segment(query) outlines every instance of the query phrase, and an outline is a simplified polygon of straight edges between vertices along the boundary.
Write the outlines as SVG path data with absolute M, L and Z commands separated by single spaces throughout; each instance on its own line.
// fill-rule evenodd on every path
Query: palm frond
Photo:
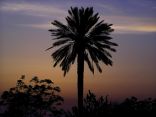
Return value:
M 71 64 L 73 64 L 75 61 L 77 53 L 77 51 L 75 47 L 77 45 L 73 44 L 67 44 L 69 45 L 65 45 L 57 50 L 52 54 L 52 58 L 53 57 L 55 62 L 54 67 L 60 62 L 61 62 L 60 65 L 60 66 L 64 72 L 64 74 L 65 76 L 68 71 L 69 71 Z
M 102 21 L 100 22 L 94 26 L 94 29 L 93 27 L 88 35 L 90 36 L 90 37 L 98 35 L 102 35 L 100 36 L 104 35 L 104 36 L 108 35 L 112 32 L 114 31 L 110 26 L 112 25 L 110 24 L 105 23 Z
M 52 23 L 53 25 L 57 27 L 57 29 L 53 29 L 49 30 L 51 33 L 51 35 L 56 37 L 57 38 L 53 38 L 57 40 L 60 39 L 65 39 L 63 38 L 74 39 L 75 38 L 75 34 L 71 31 L 69 27 L 56 20 L 53 22 Z
M 99 72 L 102 73 L 102 70 L 98 62 L 97 64 L 96 62 L 96 66 Z
M 67 43 L 72 42 L 71 39 L 61 39 L 63 40 L 59 40 L 53 43 L 53 47 L 62 45 Z
M 55 19 L 53 23 L 52 21 L 52 24 L 60 29 L 64 30 L 68 30 L 68 27 L 60 22 L 56 20 Z M 49 31 L 50 31 L 50 30 L 49 29 Z
M 88 48 L 87 48 L 89 52 L 91 57 L 92 57 L 92 59 L 95 63 L 95 64 L 99 62 L 97 61 L 101 61 L 107 65 L 112 65 L 112 61 L 109 57 L 109 56 L 106 55 L 103 50 L 99 50 L 99 49 L 93 46 L 88 46 Z
M 62 60 L 66 57 L 68 52 L 70 51 L 71 45 L 69 44 L 67 45 L 66 45 L 58 49 L 51 55 L 53 58 L 55 62 L 54 67 Z
M 85 51 L 85 56 L 84 54 L 85 57 L 84 58 L 87 63 L 89 68 L 94 75 L 94 69 L 93 65 L 90 61 L 87 53 Z

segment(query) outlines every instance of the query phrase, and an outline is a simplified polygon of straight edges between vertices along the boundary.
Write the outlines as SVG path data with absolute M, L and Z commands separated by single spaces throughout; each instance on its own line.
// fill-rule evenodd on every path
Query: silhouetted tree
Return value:
M 64 72 L 64 76 L 69 70 L 71 65 L 75 62 L 76 57 L 77 59 L 77 64 L 78 86 L 78 105 L 80 116 L 82 117 L 81 112 L 82 114 L 83 100 L 83 81 L 84 65 L 84 61 L 86 61 L 93 74 L 94 72 L 94 66 L 95 64 L 100 73 L 102 70 L 99 64 L 100 62 L 101 61 L 107 65 L 112 65 L 111 54 L 108 52 L 112 51 L 115 52 L 116 50 L 111 46 L 117 46 L 117 44 L 110 41 L 111 40 L 110 33 L 114 30 L 111 28 L 112 24 L 108 24 L 103 21 L 105 20 L 103 20 L 99 22 L 99 14 L 94 12 L 92 7 L 82 8 L 84 7 L 78 8 L 76 7 L 72 8 L 72 6 L 70 10 L 68 10 L 69 16 L 66 17 L 67 25 L 66 25 L 56 20 L 55 21 L 51 23 L 58 28 L 49 30 L 54 38 L 55 41 L 51 47 L 47 49 L 47 50 L 51 49 L 55 47 L 55 52 L 51 54 L 55 62 L 54 67 L 60 62 L 60 66 Z
M 63 98 L 57 94 L 60 92 L 60 88 L 58 86 L 54 86 L 54 84 L 51 80 L 47 79 L 39 80 L 38 77 L 34 77 L 30 80 L 29 84 L 27 84 L 24 82 L 25 76 L 22 76 L 17 82 L 16 87 L 10 88 L 10 90 L 8 91 L 4 91 L 2 95 L 1 96 L 1 106 L 3 106 L 3 108 L 6 108 L 4 113 L 3 114 L 4 117 L 44 117 L 46 114 L 57 117 L 62 114 L 63 111 L 59 108 L 58 109 L 58 105 L 61 105 L 63 101 Z
M 111 104 L 108 99 L 108 96 L 104 97 L 102 96 L 97 99 L 95 94 L 89 91 L 85 98 L 84 99 L 83 112 L 83 116 L 86 117 L 101 117 L 105 116 L 106 117 L 111 115 Z M 72 110 L 65 113 L 66 116 L 64 117 L 79 117 L 78 114 L 78 109 L 77 107 L 73 107 Z

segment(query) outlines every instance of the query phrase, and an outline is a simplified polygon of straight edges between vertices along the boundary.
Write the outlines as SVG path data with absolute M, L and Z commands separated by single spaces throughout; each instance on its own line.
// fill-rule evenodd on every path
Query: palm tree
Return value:
M 117 46 L 117 44 L 110 41 L 111 40 L 110 33 L 114 30 L 111 28 L 112 24 L 104 23 L 104 20 L 103 20 L 99 22 L 99 18 L 100 18 L 98 13 L 94 14 L 93 7 L 82 8 L 84 7 L 79 8 L 75 7 L 73 8 L 71 7 L 68 11 L 69 15 L 65 18 L 67 23 L 66 25 L 56 20 L 51 23 L 58 28 L 49 30 L 54 38 L 55 41 L 52 46 L 47 49 L 47 50 L 52 49 L 55 47 L 55 52 L 52 53 L 52 56 L 55 62 L 54 67 L 59 64 L 60 64 L 60 66 L 64 72 L 64 77 L 69 70 L 71 65 L 74 64 L 76 57 L 77 59 L 77 64 L 78 86 L 78 107 L 80 116 L 82 115 L 83 107 L 83 83 L 84 75 L 83 77 L 84 71 L 84 61 L 86 61 L 92 73 L 94 73 L 94 66 L 96 66 L 99 72 L 103 72 L 100 66 L 100 62 L 102 62 L 107 65 L 111 65 L 112 66 L 111 54 L 108 52 L 112 51 L 115 52 L 116 50 L 111 46 Z

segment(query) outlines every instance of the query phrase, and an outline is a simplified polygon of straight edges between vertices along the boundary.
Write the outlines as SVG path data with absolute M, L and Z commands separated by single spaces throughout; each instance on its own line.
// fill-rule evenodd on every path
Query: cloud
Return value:
M 154 26 L 149 26 L 151 25 L 147 26 L 129 26 L 131 25 L 126 26 L 122 25 L 124 26 L 121 25 L 119 26 L 113 26 L 113 27 L 116 31 L 116 33 L 145 33 L 152 32 L 156 32 L 156 25 Z
M 156 23 L 154 18 L 152 17 L 139 17 L 133 16 L 119 15 L 110 15 L 112 16 L 107 15 L 103 15 L 102 14 L 101 19 L 104 19 L 106 22 L 111 23 L 118 25 L 152 25 Z
M 29 27 L 34 28 L 40 29 L 47 30 L 49 30 L 51 28 L 53 28 L 52 25 L 51 25 L 48 23 L 44 23 L 42 24 L 29 24 L 25 25 L 25 24 L 19 26 Z
M 34 3 L 29 4 L 31 3 L 3 3 L 3 5 L 1 5 L 0 10 L 4 11 L 13 12 L 19 12 L 23 14 L 23 13 L 29 15 L 38 16 L 42 16 L 46 17 L 45 16 L 55 15 L 59 16 L 57 15 L 61 16 L 63 15 L 63 16 L 67 13 L 64 10 L 58 7 L 50 5 L 45 5 L 37 3 L 34 4 Z
M 40 23 L 36 24 L 38 23 L 34 24 L 19 24 L 19 26 L 26 27 L 30 28 L 28 27 L 33 28 L 44 30 L 55 29 L 57 28 L 55 26 L 50 23 L 52 22 L 42 22 L 44 23 Z
M 112 23 L 113 25 L 114 30 L 115 28 L 115 33 L 141 33 L 156 32 L 156 23 L 154 19 L 153 18 L 141 17 L 124 16 L 102 16 L 101 19 L 103 19 L 108 23 Z

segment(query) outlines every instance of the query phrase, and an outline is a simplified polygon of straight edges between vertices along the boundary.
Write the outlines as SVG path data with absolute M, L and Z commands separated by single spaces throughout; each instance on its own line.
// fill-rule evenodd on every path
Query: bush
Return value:
M 60 88 L 56 86 L 54 86 L 54 83 L 50 80 L 49 79 L 39 80 L 38 77 L 34 77 L 29 81 L 29 85 L 24 82 L 25 78 L 25 76 L 22 76 L 17 82 L 15 87 L 9 89 L 11 90 L 7 91 L 4 91 L 2 95 L 1 96 L 1 102 L 0 100 L 1 107 L 5 108 L 4 111 L 5 112 L 0 114 L 4 116 L 2 117 L 42 117 L 45 115 L 55 116 L 57 117 L 61 115 L 63 111 L 59 108 L 57 107 L 62 104 L 63 100 L 63 98 L 57 94 L 60 92 Z

